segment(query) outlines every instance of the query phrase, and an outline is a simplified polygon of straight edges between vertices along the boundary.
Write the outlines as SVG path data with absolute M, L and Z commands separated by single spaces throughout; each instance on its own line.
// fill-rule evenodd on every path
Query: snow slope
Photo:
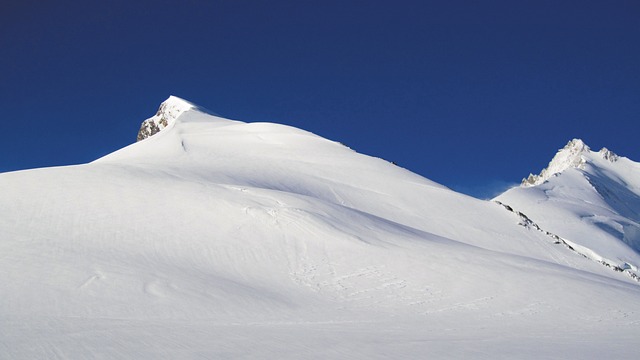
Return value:
M 154 135 L 89 164 L 0 174 L 0 353 L 6 358 L 294 358 L 493 358 L 634 357 L 640 318 L 635 306 L 640 300 L 640 286 L 631 278 L 571 251 L 540 231 L 521 225 L 522 218 L 499 205 L 462 195 L 383 160 L 369 157 L 300 129 L 269 123 L 247 123 L 215 117 L 174 96 L 161 105 L 174 110 L 171 119 Z
M 640 263 L 640 164 L 617 155 L 605 148 L 596 153 L 580 140 L 574 139 L 556 154 L 547 168 L 542 171 L 540 176 L 530 175 L 528 179 L 523 180 L 523 185 L 509 190 L 495 199 L 525 214 L 542 229 L 558 235 L 578 251 L 588 257 L 635 277 L 639 276 L 638 267 Z

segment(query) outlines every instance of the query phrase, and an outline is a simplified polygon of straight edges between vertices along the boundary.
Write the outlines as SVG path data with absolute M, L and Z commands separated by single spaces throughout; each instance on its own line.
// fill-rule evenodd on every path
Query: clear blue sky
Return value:
M 88 162 L 134 142 L 140 122 L 154 113 L 159 103 L 173 93 L 226 117 L 247 121 L 269 121 L 292 125 L 344 143 L 360 152 L 386 159 L 464 193 L 486 197 L 546 165 L 557 149 L 573 137 L 581 138 L 594 148 L 607 147 L 634 160 L 640 160 L 640 1 L 303 1 L 51 1 L 11 0 L 0 5 L 0 113 L 4 130 L 0 131 L 0 171 Z

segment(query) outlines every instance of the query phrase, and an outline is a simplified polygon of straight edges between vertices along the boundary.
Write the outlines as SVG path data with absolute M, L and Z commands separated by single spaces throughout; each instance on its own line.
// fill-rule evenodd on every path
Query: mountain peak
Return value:
M 143 121 L 137 136 L 137 141 L 143 140 L 159 132 L 163 129 L 174 123 L 177 118 L 183 113 L 192 109 L 197 109 L 197 106 L 181 98 L 171 95 L 168 99 L 162 102 L 156 114 L 152 117 Z
M 560 173 L 569 168 L 574 168 L 583 169 L 586 162 L 585 154 L 590 152 L 590 148 L 580 139 L 573 139 L 566 144 L 566 146 L 558 151 L 547 167 L 541 171 L 539 175 L 530 174 L 528 177 L 522 180 L 521 186 L 526 187 L 538 185 L 544 182 L 554 175 Z M 602 149 L 608 152 L 608 150 Z
M 582 152 L 584 151 L 588 151 L 590 150 L 589 146 L 584 143 L 581 139 L 573 138 L 575 139 L 570 140 L 564 148 L 559 150 L 559 152 L 568 151 L 572 153 Z
M 605 147 L 603 147 L 599 152 L 603 159 L 607 160 L 613 163 L 614 162 L 616 162 L 619 158 L 619 156 L 613 152 L 609 150 Z

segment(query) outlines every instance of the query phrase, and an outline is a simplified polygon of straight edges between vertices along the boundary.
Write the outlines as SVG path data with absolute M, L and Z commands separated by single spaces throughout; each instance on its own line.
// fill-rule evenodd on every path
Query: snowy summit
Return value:
M 535 359 L 561 357 L 635 358 L 640 318 L 639 249 L 640 165 L 608 152 L 594 153 L 577 139 L 554 158 L 542 180 L 509 190 L 494 201 L 479 200 L 459 193 L 384 160 L 360 154 L 336 142 L 297 128 L 273 123 L 249 123 L 216 117 L 177 97 L 169 97 L 154 116 L 144 121 L 137 142 L 88 164 L 0 173 L 0 295 L 0 346 L 4 358 L 278 358 L 282 359 L 377 358 L 502 358 Z
M 547 168 L 542 171 L 540 175 L 530 175 L 519 188 L 514 188 L 497 197 L 496 200 L 526 214 L 543 229 L 560 237 L 573 248 L 584 256 L 592 259 L 618 271 L 626 273 L 639 280 L 640 254 L 640 172 L 640 164 L 619 156 L 604 147 L 598 152 L 592 151 L 582 140 L 574 139 L 556 154 Z
M 172 125 L 175 121 L 175 119 L 185 112 L 197 107 L 193 104 L 175 96 L 171 96 L 161 104 L 156 114 L 142 123 L 137 136 L 137 141 L 143 140 Z
M 567 169 L 572 168 L 583 169 L 588 157 L 595 155 L 586 144 L 581 139 L 573 139 L 567 143 L 565 147 L 559 150 L 549 164 L 547 168 L 543 169 L 539 175 L 530 174 L 527 178 L 523 179 L 521 186 L 525 187 L 539 185 L 543 183 L 553 176 L 562 172 Z M 613 162 L 617 160 L 617 155 L 605 148 L 602 148 L 599 153 L 601 157 Z

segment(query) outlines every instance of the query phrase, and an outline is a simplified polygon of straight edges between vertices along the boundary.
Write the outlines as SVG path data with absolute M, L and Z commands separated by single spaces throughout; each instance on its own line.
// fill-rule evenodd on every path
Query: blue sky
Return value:
M 605 146 L 636 161 L 640 159 L 638 136 L 640 129 L 640 2 L 636 1 L 108 1 L 73 1 L 39 2 L 27 0 L 4 3 L 0 9 L 0 105 L 3 129 L 0 133 L 0 172 L 88 162 L 134 142 L 140 122 L 154 113 L 161 101 L 175 94 L 226 117 L 246 121 L 268 121 L 293 125 L 345 144 L 362 153 L 383 158 L 454 189 L 484 198 L 543 168 L 558 149 L 575 136 L 596 149 Z

